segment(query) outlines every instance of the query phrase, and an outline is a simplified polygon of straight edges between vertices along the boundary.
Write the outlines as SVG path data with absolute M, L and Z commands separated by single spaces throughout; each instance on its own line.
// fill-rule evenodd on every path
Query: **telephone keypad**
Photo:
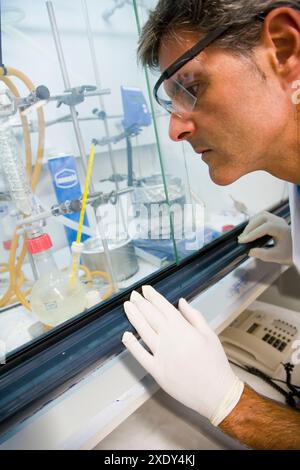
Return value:
M 283 352 L 292 339 L 297 333 L 297 328 L 290 324 L 284 321 L 278 319 L 273 322 L 273 329 L 264 328 L 265 333 L 262 339 L 266 342 L 271 345 L 276 349 L 281 352 Z
M 281 343 L 282 342 L 278 339 L 274 342 L 273 346 L 274 348 L 278 348 L 278 347 Z
M 279 347 L 280 348 L 278 348 L 280 352 L 284 351 L 285 347 L 286 349 L 287 343 L 282 342 Z
M 275 331 L 269 330 L 266 328 L 263 330 L 268 332 L 263 336 L 262 340 L 269 344 L 279 351 L 282 352 L 284 351 L 287 345 L 291 340 L 285 336 L 278 334 L 279 327 L 275 327 Z

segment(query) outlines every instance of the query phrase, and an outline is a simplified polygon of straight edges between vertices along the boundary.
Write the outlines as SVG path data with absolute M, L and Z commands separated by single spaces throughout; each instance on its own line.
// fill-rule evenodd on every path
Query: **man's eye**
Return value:
M 199 84 L 197 83 L 195 84 L 194 84 L 186 86 L 186 89 L 192 96 L 197 97 L 199 90 Z

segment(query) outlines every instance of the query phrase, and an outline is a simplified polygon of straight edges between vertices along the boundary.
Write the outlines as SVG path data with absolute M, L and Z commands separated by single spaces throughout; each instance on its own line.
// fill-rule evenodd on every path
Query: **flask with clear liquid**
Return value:
M 39 277 L 32 289 L 31 300 L 32 311 L 36 314 L 41 322 L 47 327 L 54 327 L 83 312 L 87 306 L 86 291 L 85 287 L 76 276 L 75 280 L 71 284 L 69 274 L 61 271 L 57 267 L 51 251 L 52 243 L 48 234 L 44 234 L 40 236 L 27 241 L 27 247 L 29 252 L 33 255 Z

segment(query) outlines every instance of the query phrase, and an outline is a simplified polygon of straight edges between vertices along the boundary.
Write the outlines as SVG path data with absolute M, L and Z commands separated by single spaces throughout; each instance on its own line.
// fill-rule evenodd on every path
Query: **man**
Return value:
M 291 198 L 292 212 L 292 230 L 297 234 L 297 212 L 300 202 L 296 192 L 300 181 L 299 126 L 294 102 L 295 92 L 293 85 L 300 76 L 300 0 L 278 2 L 268 0 L 160 0 L 144 28 L 139 47 L 139 53 L 143 63 L 151 67 L 159 67 L 163 73 L 154 90 L 157 101 L 170 112 L 170 136 L 174 141 L 188 141 L 209 167 L 211 179 L 218 185 L 228 185 L 250 172 L 263 170 L 294 185 Z M 150 351 L 146 350 L 130 332 L 124 333 L 123 340 L 126 347 L 167 393 L 209 419 L 213 424 L 250 447 L 260 449 L 300 449 L 300 414 L 259 395 L 239 380 L 231 368 L 218 338 L 201 315 L 181 299 L 177 310 L 150 286 L 144 286 L 142 296 L 135 292 L 124 306 L 127 316 Z M 277 218 L 264 214 L 249 225 L 240 241 L 249 241 L 271 231 L 276 240 L 277 262 L 291 263 L 291 240 L 288 226 Z M 294 235 L 294 262 L 297 257 L 297 239 Z M 263 258 L 267 253 L 259 251 L 251 254 Z

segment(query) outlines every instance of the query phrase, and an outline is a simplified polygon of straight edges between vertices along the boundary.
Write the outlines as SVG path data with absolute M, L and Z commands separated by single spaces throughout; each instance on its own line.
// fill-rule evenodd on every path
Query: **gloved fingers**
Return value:
M 131 293 L 130 297 L 130 301 L 132 302 L 136 302 L 140 301 L 144 299 L 144 297 L 136 291 L 134 289 Z
M 162 324 L 164 321 L 164 317 L 162 313 L 153 305 L 137 292 L 133 291 L 131 294 L 130 301 L 135 304 L 141 313 L 145 318 L 154 331 L 158 333 Z
M 261 225 L 267 221 L 266 213 L 261 213 L 259 214 L 258 214 L 252 218 L 250 220 L 248 224 L 245 228 L 243 232 L 240 236 L 239 238 L 243 238 L 244 237 Z
M 273 256 L 272 249 L 254 248 L 255 249 L 251 249 L 249 253 L 249 256 L 252 257 L 259 259 L 263 261 L 269 262 L 273 260 Z
M 139 342 L 131 332 L 125 332 L 122 337 L 122 341 L 125 346 L 131 353 L 134 357 L 142 366 L 148 372 L 153 376 L 154 370 L 154 359 L 152 355 L 148 352 L 145 349 Z
M 154 354 L 157 350 L 158 338 L 157 334 L 154 331 L 149 324 L 145 319 L 137 307 L 137 306 L 130 302 L 124 302 L 124 309 L 129 320 L 145 344 L 149 347 L 150 351 Z
M 279 234 L 278 233 L 277 229 L 270 223 L 264 223 L 264 224 L 251 231 L 248 235 L 239 237 L 239 242 L 242 243 L 249 243 L 258 239 L 266 235 L 273 236 L 271 237 L 275 237 Z
M 165 318 L 170 319 L 174 318 L 179 316 L 179 313 L 177 309 L 165 298 L 153 288 L 149 285 L 142 287 L 143 294 L 146 299 L 159 310 L 163 314 Z
M 205 330 L 208 326 L 208 325 L 205 319 L 201 313 L 189 305 L 187 301 L 185 299 L 181 298 L 178 305 L 180 311 L 187 321 L 199 331 L 201 331 Z

